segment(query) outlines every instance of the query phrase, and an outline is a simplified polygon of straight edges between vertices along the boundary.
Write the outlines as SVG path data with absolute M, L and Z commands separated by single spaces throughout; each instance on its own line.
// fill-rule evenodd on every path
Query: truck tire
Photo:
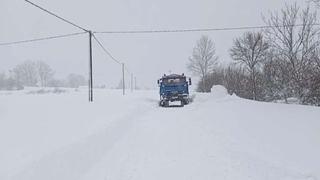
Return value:
M 189 103 L 189 99 L 185 99 L 184 101 L 185 105 L 188 105 Z
M 181 107 L 184 107 L 185 103 L 185 101 L 183 100 L 179 101 L 181 102 Z
M 162 107 L 164 106 L 163 101 L 159 101 L 159 106 Z
M 169 107 L 169 101 L 164 101 L 164 107 Z

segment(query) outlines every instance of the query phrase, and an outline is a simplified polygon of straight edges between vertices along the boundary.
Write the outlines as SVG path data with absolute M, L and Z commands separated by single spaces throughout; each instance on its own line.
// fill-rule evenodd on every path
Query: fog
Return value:
M 278 10 L 285 5 L 286 1 L 280 0 L 257 1 L 253 0 L 227 0 L 223 1 L 213 0 L 194 0 L 190 1 L 178 0 L 163 0 L 159 1 L 141 0 L 114 0 L 102 1 L 94 0 L 88 1 L 70 0 L 66 1 L 60 0 L 51 1 L 39 0 L 32 1 L 42 6 L 85 28 L 95 31 L 138 30 L 180 29 L 191 28 L 215 28 L 264 25 L 262 14 L 268 15 L 268 12 Z M 211 32 L 167 33 L 161 34 L 97 34 L 97 36 L 114 57 L 125 63 L 127 67 L 137 78 L 138 87 L 155 87 L 157 79 L 165 72 L 184 73 L 191 75 L 185 67 L 196 41 L 203 35 L 207 35 L 214 40 L 219 58 L 221 63 L 227 63 L 231 61 L 228 51 L 232 45 L 233 39 L 245 31 L 215 31 Z M 0 47 L 0 72 L 7 72 L 16 65 L 26 60 L 41 60 L 49 64 L 55 71 L 55 77 L 62 78 L 73 72 L 88 76 L 88 34 L 78 36 L 32 43 Z M 53 17 L 34 7 L 22 0 L 0 0 L 0 15 L 1 31 L 0 42 L 7 42 L 79 32 L 78 29 Z M 121 79 L 121 66 L 110 59 L 94 41 L 94 85 L 105 84 L 109 87 L 115 87 Z M 296 3 L 307 5 L 307 1 L 301 0 Z M 125 78 L 129 79 L 131 75 L 127 73 Z

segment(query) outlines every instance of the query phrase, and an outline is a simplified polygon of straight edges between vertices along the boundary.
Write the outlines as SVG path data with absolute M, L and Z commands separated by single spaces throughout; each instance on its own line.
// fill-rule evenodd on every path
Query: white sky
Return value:
M 133 30 L 178 29 L 191 28 L 214 28 L 264 25 L 261 16 L 271 11 L 281 9 L 286 3 L 294 3 L 294 1 L 286 0 L 180 0 L 92 0 L 88 1 L 80 0 L 54 0 L 50 1 L 42 0 L 32 0 L 36 3 L 60 15 L 81 26 L 94 31 Z M 243 31 L 230 31 L 220 32 L 172 34 L 145 34 L 123 35 L 110 34 L 97 36 L 117 59 L 124 62 L 127 66 L 136 76 L 140 87 L 155 87 L 157 79 L 164 73 L 171 71 L 175 73 L 184 73 L 191 75 L 185 67 L 196 41 L 204 34 L 212 38 L 216 45 L 217 52 L 221 62 L 230 62 L 229 52 L 233 39 L 243 33 Z M 88 35 L 81 35 L 74 37 L 6 47 L 0 47 L 0 71 L 6 72 L 17 64 L 27 60 L 42 60 L 48 63 L 56 72 L 56 77 L 62 78 L 70 73 L 76 73 L 88 76 Z M 51 16 L 21 0 L 0 0 L 0 42 L 5 42 L 78 32 L 78 29 Z M 121 78 L 121 67 L 108 58 L 95 43 L 94 48 L 94 76 L 95 84 L 106 84 L 109 88 L 117 85 Z M 298 4 L 306 5 L 307 0 L 297 0 Z

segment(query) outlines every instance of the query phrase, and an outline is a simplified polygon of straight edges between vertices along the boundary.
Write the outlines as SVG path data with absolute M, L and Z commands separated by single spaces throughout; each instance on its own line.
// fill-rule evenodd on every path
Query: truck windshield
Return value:
M 165 78 L 167 79 L 163 79 L 163 83 L 166 85 L 168 85 L 181 84 L 186 82 L 186 79 L 184 78 Z

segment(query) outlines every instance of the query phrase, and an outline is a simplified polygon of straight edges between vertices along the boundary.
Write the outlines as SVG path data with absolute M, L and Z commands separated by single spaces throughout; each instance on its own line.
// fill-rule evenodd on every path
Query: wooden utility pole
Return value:
M 122 65 L 122 77 L 123 75 L 122 81 L 123 91 L 123 95 L 125 95 L 125 66 L 123 62 Z
M 133 73 L 131 73 L 131 92 L 133 92 Z
M 89 31 L 89 102 L 93 102 L 93 67 L 92 58 L 93 60 L 92 55 L 92 33 L 93 32 Z
M 89 96 L 89 102 L 93 102 L 93 76 L 92 59 L 92 38 L 93 34 L 92 31 L 86 29 L 64 18 L 42 7 L 28 0 L 25 0 L 26 2 L 39 9 L 69 24 L 80 29 L 85 32 L 89 33 L 89 78 L 88 82 Z
M 137 79 L 138 78 L 134 77 L 135 86 L 135 90 L 137 90 Z

